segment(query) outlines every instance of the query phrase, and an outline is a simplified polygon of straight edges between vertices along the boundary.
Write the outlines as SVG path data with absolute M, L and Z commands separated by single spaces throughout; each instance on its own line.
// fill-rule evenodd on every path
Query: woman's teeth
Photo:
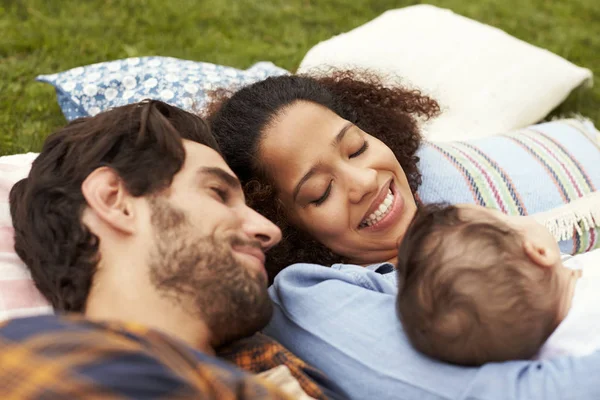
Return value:
M 361 222 L 360 226 L 363 227 L 371 226 L 375 224 L 385 217 L 389 213 L 392 208 L 393 201 L 394 199 L 394 195 L 388 187 L 388 192 L 384 200 L 375 211 L 371 214 L 364 220 Z

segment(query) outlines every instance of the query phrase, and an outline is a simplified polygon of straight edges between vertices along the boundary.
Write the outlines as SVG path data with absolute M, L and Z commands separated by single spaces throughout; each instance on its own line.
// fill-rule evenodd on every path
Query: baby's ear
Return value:
M 540 267 L 549 268 L 553 267 L 559 263 L 560 259 L 560 255 L 556 249 L 552 248 L 536 243 L 535 241 L 525 240 L 523 243 L 523 248 L 525 252 L 532 262 Z

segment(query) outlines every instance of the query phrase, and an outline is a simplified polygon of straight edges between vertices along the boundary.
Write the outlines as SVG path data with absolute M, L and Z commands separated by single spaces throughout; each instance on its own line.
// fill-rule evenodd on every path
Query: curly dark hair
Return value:
M 292 263 L 299 261 L 328 265 L 343 261 L 343 257 L 331 251 L 304 232 L 289 224 L 284 210 L 277 198 L 277 192 L 266 166 L 262 164 L 258 150 L 263 131 L 285 108 L 297 101 L 309 101 L 323 106 L 356 125 L 364 131 L 379 139 L 390 147 L 404 170 L 414 194 L 421 182 L 421 176 L 417 166 L 418 160 L 416 152 L 422 141 L 418 126 L 419 118 L 425 120 L 436 116 L 440 110 L 438 103 L 417 90 L 412 90 L 399 85 L 386 85 L 382 77 L 368 71 L 332 70 L 326 76 L 290 75 L 271 77 L 245 87 L 235 93 L 216 91 L 206 114 L 214 134 L 229 165 L 241 180 L 249 205 L 278 225 L 283 233 L 282 243 L 270 251 L 266 267 L 272 280 L 281 269 Z
M 147 101 L 113 109 L 92 117 L 77 119 L 48 137 L 39 156 L 34 161 L 28 177 L 16 183 L 9 194 L 10 210 L 15 232 L 15 250 L 28 267 L 36 286 L 57 311 L 80 312 L 84 310 L 99 259 L 98 249 L 99 239 L 82 221 L 82 214 L 87 205 L 81 187 L 86 177 L 96 169 L 105 166 L 116 171 L 129 193 L 137 197 L 157 193 L 170 185 L 174 176 L 183 166 L 185 155 L 182 139 L 192 140 L 218 150 L 218 145 L 210 133 L 208 125 L 199 117 L 159 101 Z

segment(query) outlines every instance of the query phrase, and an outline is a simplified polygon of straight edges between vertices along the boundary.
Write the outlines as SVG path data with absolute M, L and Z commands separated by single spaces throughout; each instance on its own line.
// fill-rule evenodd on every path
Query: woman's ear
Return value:
M 549 268 L 553 267 L 559 263 L 560 256 L 555 249 L 539 244 L 534 241 L 528 240 L 523 241 L 523 248 L 525 252 L 532 262 L 541 267 L 545 268 Z
M 91 211 L 102 221 L 113 228 L 127 234 L 133 233 L 134 229 L 134 206 L 131 196 L 127 191 L 122 181 L 116 172 L 112 169 L 108 167 L 100 167 L 87 176 L 82 185 L 82 193 Z

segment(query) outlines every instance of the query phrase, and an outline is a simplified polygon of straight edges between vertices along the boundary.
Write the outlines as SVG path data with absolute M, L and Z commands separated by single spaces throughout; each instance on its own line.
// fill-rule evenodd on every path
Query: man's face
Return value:
M 149 261 L 151 282 L 162 295 L 172 300 L 175 305 L 205 321 L 212 334 L 214 346 L 247 336 L 263 328 L 269 321 L 272 311 L 272 307 L 267 291 L 267 277 L 264 265 L 264 252 L 279 242 L 281 235 L 279 229 L 265 218 L 246 206 L 239 182 L 219 154 L 207 147 L 190 141 L 184 141 L 186 159 L 183 168 L 176 174 L 170 187 L 166 192 L 147 198 L 150 209 L 150 232 Z

